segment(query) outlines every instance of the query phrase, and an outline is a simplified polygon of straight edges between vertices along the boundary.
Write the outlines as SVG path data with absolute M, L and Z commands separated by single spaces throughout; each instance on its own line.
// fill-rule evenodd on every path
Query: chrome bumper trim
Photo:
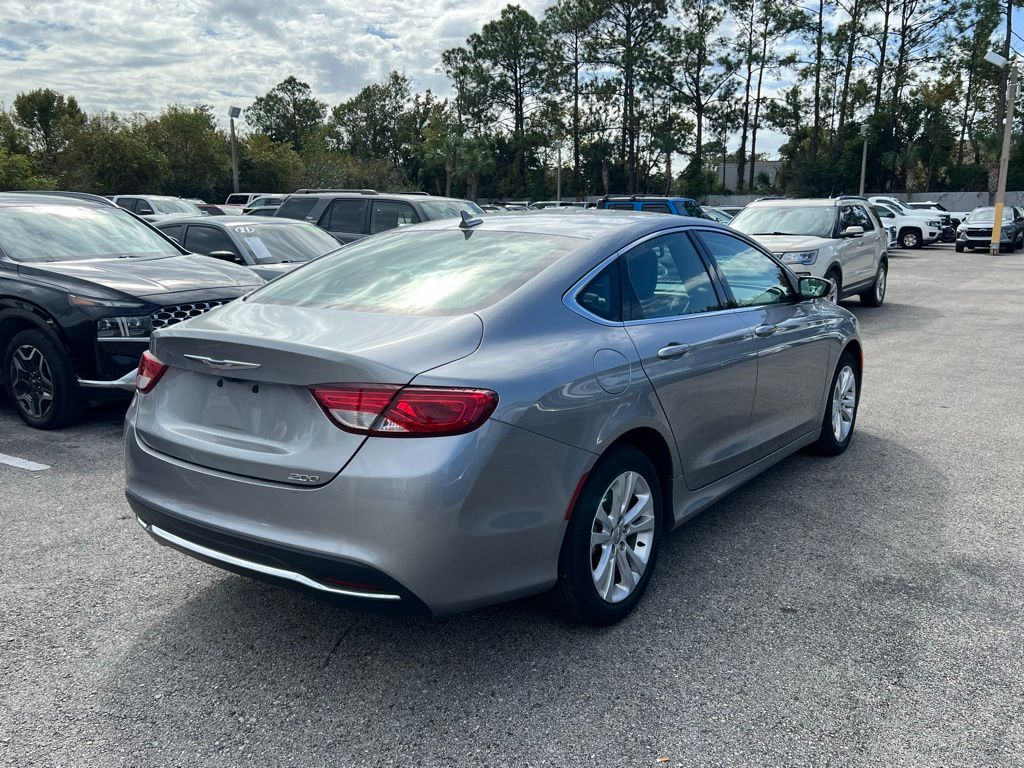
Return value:
M 214 560 L 274 577 L 292 581 L 315 590 L 348 597 L 379 600 L 402 600 L 400 595 L 385 593 L 376 593 L 332 587 L 316 581 L 296 572 L 265 565 L 233 556 L 181 538 L 154 525 L 148 524 L 137 517 L 137 521 L 144 530 L 162 543 L 172 544 L 181 548 Z
M 134 391 L 137 371 L 133 370 L 118 379 L 111 381 L 85 380 L 79 379 L 77 382 L 80 387 L 103 389 L 120 389 L 128 391 Z

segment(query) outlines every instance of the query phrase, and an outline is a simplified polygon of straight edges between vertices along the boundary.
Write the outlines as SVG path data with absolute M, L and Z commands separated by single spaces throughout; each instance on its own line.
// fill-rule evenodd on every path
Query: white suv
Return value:
M 832 199 L 763 199 L 750 203 L 730 222 L 730 226 L 752 237 L 774 253 L 799 276 L 815 276 L 831 279 L 835 287 L 832 297 L 834 301 L 857 294 L 867 306 L 880 306 L 884 300 L 888 265 L 887 254 L 888 232 L 871 210 L 870 204 L 862 197 L 841 197 Z
M 939 239 L 943 228 L 942 217 L 950 218 L 937 211 L 912 209 L 896 198 L 877 196 L 869 198 L 870 204 L 890 210 L 894 215 L 909 217 L 912 221 L 899 229 L 897 239 L 898 244 L 903 248 L 907 249 L 918 248 L 926 244 L 931 244 Z

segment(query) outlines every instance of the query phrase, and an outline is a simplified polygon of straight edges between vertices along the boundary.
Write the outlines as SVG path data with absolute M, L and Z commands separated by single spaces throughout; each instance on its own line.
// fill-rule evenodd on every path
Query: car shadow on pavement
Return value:
M 781 718 L 823 679 L 832 678 L 836 697 L 849 685 L 873 687 L 876 677 L 896 674 L 914 630 L 903 591 L 896 595 L 884 585 L 910 583 L 930 540 L 941 540 L 943 521 L 934 512 L 949 483 L 942 471 L 907 445 L 860 431 L 846 454 L 833 460 L 796 454 L 680 527 L 665 543 L 649 593 L 631 618 L 608 629 L 578 628 L 548 613 L 540 600 L 531 599 L 437 619 L 393 617 L 353 613 L 316 598 L 216 571 L 192 561 L 178 561 L 167 570 L 205 586 L 172 590 L 180 603 L 159 615 L 104 675 L 96 703 L 100 711 L 132 711 L 155 727 L 153 738 L 175 752 L 249 745 L 274 752 L 300 740 L 305 748 L 357 755 L 386 743 L 396 752 L 384 762 L 442 754 L 456 744 L 464 751 L 497 731 L 520 739 L 529 754 L 544 755 L 538 740 L 546 728 L 576 729 L 589 751 L 653 749 L 640 728 L 622 731 L 616 711 L 642 710 L 646 719 L 694 744 L 715 734 L 718 712 L 742 720 L 753 690 L 758 690 L 758 718 L 766 696 Z M 160 567 L 181 555 L 169 553 L 150 561 Z

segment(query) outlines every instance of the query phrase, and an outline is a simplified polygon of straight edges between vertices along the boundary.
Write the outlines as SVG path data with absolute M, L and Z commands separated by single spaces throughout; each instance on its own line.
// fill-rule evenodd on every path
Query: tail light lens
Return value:
M 147 350 L 143 352 L 137 373 L 136 380 L 136 388 L 139 393 L 147 393 L 153 389 L 167 369 L 167 366 L 158 359 Z
M 407 437 L 440 436 L 460 434 L 477 429 L 493 412 L 499 399 L 494 391 L 479 389 L 384 385 L 329 385 L 309 388 L 328 417 L 339 427 L 349 432 L 385 437 Z

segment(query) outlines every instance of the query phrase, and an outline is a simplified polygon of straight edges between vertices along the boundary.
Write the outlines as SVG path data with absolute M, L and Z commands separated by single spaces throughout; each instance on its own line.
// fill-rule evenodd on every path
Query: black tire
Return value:
M 559 560 L 558 582 L 550 594 L 551 602 L 558 611 L 574 622 L 596 626 L 611 625 L 625 618 L 642 598 L 655 567 L 663 533 L 663 507 L 662 488 L 657 471 L 644 453 L 630 446 L 621 446 L 606 454 L 590 473 L 573 508 L 565 534 Z M 631 592 L 618 602 L 609 602 L 600 595 L 593 576 L 594 562 L 591 535 L 600 524 L 596 522 L 598 512 L 614 480 L 627 472 L 634 472 L 642 476 L 648 486 L 653 509 L 653 536 L 645 569 Z M 610 545 L 616 552 L 614 540 Z M 619 571 L 613 571 L 613 580 Z
M 899 240 L 901 248 L 906 249 L 918 249 L 922 246 L 921 231 L 914 228 L 906 228 L 900 232 Z
M 835 285 L 835 292 L 834 303 L 838 304 L 842 297 L 842 279 L 840 271 L 837 267 L 831 267 L 824 277 L 833 281 Z
M 963 253 L 964 251 L 964 245 L 960 243 L 956 243 L 955 246 L 955 251 L 958 253 Z
M 820 455 L 836 456 L 844 452 L 850 443 L 854 433 L 861 391 L 860 359 L 848 350 L 843 353 L 838 362 L 828 390 L 825 413 L 823 418 L 821 433 L 817 441 L 809 446 L 811 451 Z M 833 430 L 833 423 L 834 395 L 840 375 L 848 367 L 852 370 L 856 386 L 854 396 L 854 404 L 853 413 L 848 432 L 843 439 L 838 439 Z
M 75 423 L 84 416 L 87 405 L 81 395 L 70 361 L 65 352 L 40 330 L 25 330 L 16 334 L 7 345 L 2 359 L 8 396 L 15 410 L 25 423 L 35 428 L 48 430 L 60 428 Z
M 880 307 L 884 301 L 887 284 L 887 261 L 883 259 L 880 263 L 877 271 L 875 280 L 870 287 L 859 295 L 862 304 L 869 307 Z

